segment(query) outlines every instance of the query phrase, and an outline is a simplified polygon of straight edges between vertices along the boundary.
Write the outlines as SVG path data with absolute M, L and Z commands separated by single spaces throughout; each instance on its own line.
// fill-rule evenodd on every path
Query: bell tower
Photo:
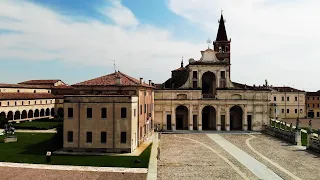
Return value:
M 221 13 L 220 20 L 218 21 L 219 25 L 217 34 L 216 39 L 213 43 L 214 49 L 214 51 L 218 52 L 216 55 L 219 60 L 226 60 L 229 64 L 228 70 L 229 76 L 230 79 L 230 47 L 231 39 L 228 39 L 225 26 L 225 20 L 223 17 L 222 10 Z

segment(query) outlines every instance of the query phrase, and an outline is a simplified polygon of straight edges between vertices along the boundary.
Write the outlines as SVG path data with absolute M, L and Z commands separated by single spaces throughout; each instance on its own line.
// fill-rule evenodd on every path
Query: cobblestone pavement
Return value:
M 195 180 L 216 179 L 258 179 L 246 168 L 214 142 L 205 134 L 162 134 L 160 141 L 160 159 L 158 162 L 158 179 L 174 180 L 185 179 Z
M 138 173 L 126 173 L 106 172 L 92 172 L 80 171 L 58 170 L 35 169 L 22 168 L 6 167 L 5 167 L 0 167 L 0 179 L 11 180 L 142 180 L 146 179 L 146 174 Z
M 262 135 L 239 135 L 225 134 L 221 134 L 222 138 L 223 137 L 256 159 L 264 164 L 268 167 L 274 172 L 284 179 L 297 179 L 280 169 L 264 159 L 256 153 L 250 149 L 246 143 L 246 140 L 250 138 L 249 142 L 252 147 L 258 152 L 291 173 L 301 179 L 315 179 L 313 180 L 320 179 L 320 170 L 319 172 L 320 162 L 319 155 L 312 154 L 304 150 L 300 150 L 294 146 L 285 143 L 272 137 L 261 134 Z

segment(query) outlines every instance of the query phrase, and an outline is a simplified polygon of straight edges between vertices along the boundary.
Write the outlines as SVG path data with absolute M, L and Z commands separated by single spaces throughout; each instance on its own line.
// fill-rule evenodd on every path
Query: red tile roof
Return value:
M 50 86 L 38 85 L 34 85 L 18 84 L 8 84 L 2 83 L 1 85 L 0 83 L 0 87 L 3 88 L 24 88 L 29 89 L 27 88 L 34 89 L 49 89 L 52 87 Z
M 181 67 L 179 68 L 171 71 L 178 71 L 185 70 L 187 68 L 183 67 Z
M 52 80 L 30 80 L 18 83 L 19 84 L 53 84 L 59 81 L 62 81 L 58 79 L 54 79 Z
M 0 93 L 0 100 L 24 100 L 41 99 L 49 99 L 62 98 L 57 96 L 56 96 L 50 93 Z
M 270 87 L 273 89 L 280 92 L 306 92 L 301 90 L 300 90 L 290 87 L 282 86 L 284 87 Z
M 144 83 L 140 84 L 140 80 L 136 79 L 125 74 L 119 71 L 117 72 L 103 76 L 89 80 L 83 82 L 77 83 L 71 86 L 138 86 L 149 87 L 153 88 L 153 86 L 149 86 L 148 84 Z M 121 83 L 119 84 L 117 84 L 117 78 L 119 78 L 121 79 Z

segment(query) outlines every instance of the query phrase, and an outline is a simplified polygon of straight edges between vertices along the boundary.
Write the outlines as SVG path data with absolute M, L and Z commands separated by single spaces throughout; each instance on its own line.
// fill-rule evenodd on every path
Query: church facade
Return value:
M 221 14 L 216 40 L 213 43 L 213 49 L 209 48 L 201 52 L 201 58 L 197 60 L 190 58 L 187 66 L 184 66 L 182 61 L 180 68 L 173 70 L 170 78 L 155 90 L 154 100 L 155 104 L 154 110 L 155 116 L 155 125 L 161 130 L 167 131 L 184 130 L 223 130 L 227 131 L 232 130 L 253 130 L 258 131 L 262 129 L 263 125 L 268 123 L 269 115 L 270 90 L 267 86 L 251 86 L 231 81 L 231 60 L 230 51 L 231 39 L 228 40 L 225 25 L 225 20 Z

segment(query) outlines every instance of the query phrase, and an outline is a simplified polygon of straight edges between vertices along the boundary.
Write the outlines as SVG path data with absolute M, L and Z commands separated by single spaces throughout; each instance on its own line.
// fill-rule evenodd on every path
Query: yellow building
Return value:
M 132 152 L 138 146 L 152 136 L 153 132 L 154 115 L 153 111 L 154 101 L 154 88 L 149 80 L 149 84 L 144 83 L 142 78 L 138 80 L 118 71 L 117 72 L 72 85 L 77 94 L 70 96 L 68 95 L 64 96 L 64 151 L 84 151 L 107 152 Z
M 295 89 L 291 87 L 270 87 L 271 91 L 270 100 L 271 103 L 269 111 L 270 113 L 270 117 L 275 118 L 285 119 L 288 118 L 292 119 L 293 118 L 305 118 L 306 114 L 306 92 L 301 90 Z

